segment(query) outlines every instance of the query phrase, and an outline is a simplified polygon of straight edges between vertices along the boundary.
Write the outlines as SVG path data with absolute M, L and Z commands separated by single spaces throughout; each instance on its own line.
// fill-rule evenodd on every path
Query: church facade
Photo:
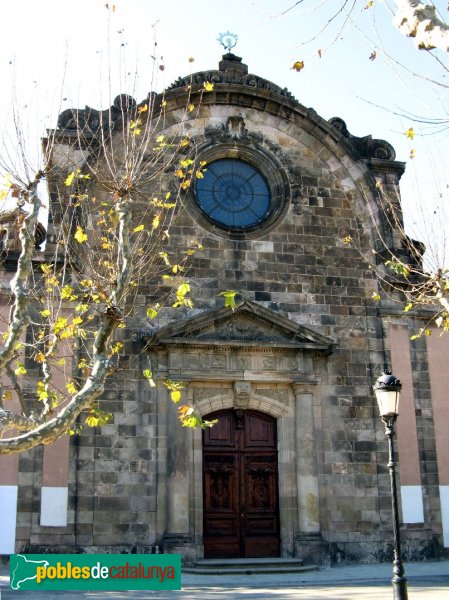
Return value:
M 392 526 L 387 444 L 372 388 L 383 368 L 390 367 L 403 384 L 397 431 L 399 488 L 404 556 L 415 559 L 438 558 L 449 546 L 449 414 L 447 405 L 449 338 L 438 334 L 409 340 L 422 325 L 422 314 L 404 313 L 400 303 L 372 300 L 380 286 L 371 266 L 373 253 L 385 250 L 410 261 L 402 233 L 385 219 L 379 189 L 400 209 L 399 181 L 406 165 L 396 160 L 393 146 L 382 140 L 351 135 L 343 119 L 325 120 L 296 101 L 285 89 L 250 73 L 241 59 L 230 53 L 223 56 L 218 69 L 179 80 L 165 92 L 167 133 L 175 127 L 187 95 L 213 82 L 213 90 L 202 96 L 199 110 L 187 123 L 198 161 L 206 163 L 204 175 L 185 194 L 169 233 L 172 249 L 185 248 L 193 238 L 203 249 L 192 258 L 187 275 L 195 305 L 176 309 L 167 305 L 151 323 L 145 313 L 154 290 L 144 282 L 123 340 L 127 366 L 109 378 L 101 406 L 115 415 L 111 423 L 17 456 L 1 459 L 0 492 L 3 507 L 0 554 L 17 551 L 180 552 L 189 563 L 201 558 L 297 556 L 307 562 L 382 561 L 391 556 Z M 182 382 L 185 398 L 203 418 L 219 419 L 213 429 L 182 429 L 166 388 L 150 388 L 142 374 L 147 367 L 157 377 Z M 223 290 L 237 291 L 235 308 L 224 307 Z M 58 126 L 70 136 L 70 116 L 62 114 Z

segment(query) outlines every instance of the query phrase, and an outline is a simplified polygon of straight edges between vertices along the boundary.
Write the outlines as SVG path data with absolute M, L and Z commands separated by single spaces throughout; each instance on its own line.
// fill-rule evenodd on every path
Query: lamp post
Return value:
M 392 579 L 393 593 L 394 600 L 408 600 L 407 584 L 407 580 L 404 574 L 404 569 L 401 557 L 400 535 L 397 494 L 394 454 L 393 438 L 395 430 L 395 425 L 398 415 L 398 409 L 400 394 L 402 387 L 401 382 L 392 374 L 391 370 L 384 370 L 373 387 L 379 408 L 381 418 L 385 426 L 385 434 L 388 440 L 389 454 L 389 459 L 388 466 L 390 475 L 393 521 L 394 545 L 393 575 Z

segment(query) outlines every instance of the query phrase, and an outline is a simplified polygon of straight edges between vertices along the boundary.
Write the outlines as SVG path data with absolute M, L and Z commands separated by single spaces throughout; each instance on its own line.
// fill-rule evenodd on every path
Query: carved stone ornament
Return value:
M 197 73 L 184 77 L 178 78 L 172 85 L 167 88 L 167 91 L 194 85 L 201 85 L 207 82 L 215 84 L 225 83 L 230 84 L 238 84 L 259 90 L 263 90 L 274 93 L 283 97 L 296 101 L 294 97 L 286 88 L 282 88 L 267 80 L 253 74 L 248 74 L 247 66 L 241 62 L 242 58 L 230 53 L 228 53 L 223 56 L 219 66 L 219 70 L 211 70 Z
M 363 137 L 357 137 L 351 134 L 348 130 L 345 121 L 338 117 L 334 117 L 328 120 L 330 125 L 339 131 L 342 135 L 350 143 L 358 158 L 371 158 L 395 161 L 396 155 L 393 146 L 384 140 L 378 139 L 373 139 L 371 135 Z
M 101 130 L 106 131 L 113 128 L 118 123 L 122 121 L 124 115 L 131 117 L 136 110 L 136 102 L 130 95 L 122 94 L 115 98 L 112 106 L 108 109 L 100 111 L 88 106 L 83 109 L 79 109 L 71 108 L 63 111 L 58 118 L 58 128 L 63 130 L 76 131 L 86 133 L 96 133 Z
M 217 125 L 206 125 L 205 130 L 204 128 L 205 135 L 210 141 L 216 144 L 238 140 L 239 144 L 250 146 L 254 144 L 260 144 L 264 142 L 264 136 L 258 132 L 250 132 L 245 128 L 245 124 L 243 118 L 238 116 L 234 117 L 228 117 L 226 124 L 222 123 Z
M 229 116 L 226 123 L 226 131 L 230 137 L 234 138 L 238 138 L 247 134 L 247 131 L 245 127 L 245 121 L 241 115 L 237 115 L 233 116 Z
M 272 365 L 273 352 L 300 350 L 315 355 L 327 355 L 332 353 L 335 343 L 330 339 L 290 320 L 254 302 L 246 300 L 236 305 L 233 313 L 226 307 L 204 312 L 184 321 L 177 321 L 147 336 L 143 336 L 148 349 L 175 346 L 181 348 L 184 356 L 190 356 L 189 349 L 195 347 L 214 349 L 212 363 L 208 363 L 208 367 L 217 368 L 222 365 L 223 350 L 227 347 L 248 349 L 253 348 L 260 350 L 269 348 L 270 352 L 266 358 Z M 238 369 L 250 368 L 250 356 L 239 356 Z M 291 370 L 296 368 L 294 356 L 289 356 L 288 366 Z M 284 360 L 285 366 L 276 363 L 276 370 L 285 370 L 287 364 Z M 210 355 L 201 352 L 204 361 Z
M 262 388 L 264 389 L 259 389 L 255 390 L 255 395 L 258 397 L 270 398 L 271 399 L 288 406 L 289 402 L 289 394 L 288 389 L 284 389 L 280 388 L 274 389 Z
M 25 211 L 20 207 L 0 212 L 0 233 L 1 251 L 20 252 L 22 248 L 22 244 L 19 237 L 20 231 L 24 220 L 29 213 Z M 46 230 L 41 223 L 37 223 L 35 230 L 35 249 L 39 250 L 46 237 Z
M 247 409 L 249 404 L 251 392 L 251 383 L 247 382 L 235 382 L 233 388 L 234 386 L 234 404 L 236 408 L 243 409 Z

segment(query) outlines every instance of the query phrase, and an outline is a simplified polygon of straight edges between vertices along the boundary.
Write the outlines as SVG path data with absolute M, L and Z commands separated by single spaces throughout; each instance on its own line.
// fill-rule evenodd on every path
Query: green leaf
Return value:
M 156 384 L 155 383 L 153 379 L 153 375 L 151 370 L 149 369 L 144 369 L 143 372 L 144 377 L 147 379 L 150 385 L 150 387 L 155 387 Z
M 399 275 L 403 276 L 404 278 L 408 278 L 410 275 L 410 271 L 408 267 L 397 259 L 393 259 L 395 260 L 389 260 L 385 262 L 385 265 L 390 267 L 393 270 Z
M 233 310 L 234 310 L 236 305 L 235 298 L 235 297 L 238 293 L 237 291 L 231 290 L 226 290 L 217 295 L 222 296 L 225 298 L 225 307 L 229 307 Z
M 193 306 L 191 299 L 185 297 L 190 291 L 190 284 L 183 282 L 178 287 L 176 291 L 176 295 L 177 301 L 173 305 L 173 307 L 178 307 L 183 305 L 189 307 Z

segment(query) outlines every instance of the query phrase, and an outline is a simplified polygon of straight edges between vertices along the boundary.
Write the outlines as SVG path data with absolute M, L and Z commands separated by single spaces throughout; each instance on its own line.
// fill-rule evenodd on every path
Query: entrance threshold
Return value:
M 314 565 L 310 565 L 304 566 L 303 561 L 295 558 L 241 558 L 227 559 L 208 559 L 198 560 L 194 565 L 184 567 L 182 572 L 194 574 L 212 575 L 263 574 L 299 573 L 318 570 L 318 566 Z

